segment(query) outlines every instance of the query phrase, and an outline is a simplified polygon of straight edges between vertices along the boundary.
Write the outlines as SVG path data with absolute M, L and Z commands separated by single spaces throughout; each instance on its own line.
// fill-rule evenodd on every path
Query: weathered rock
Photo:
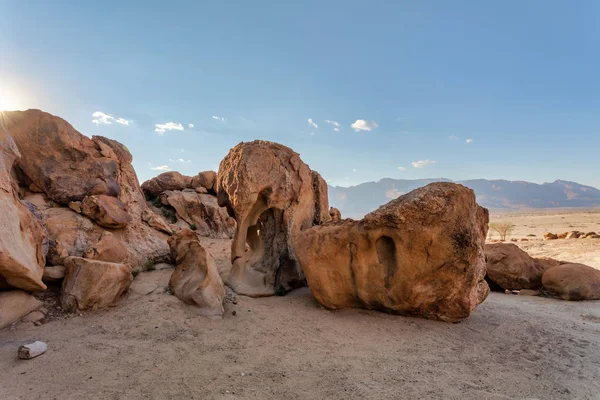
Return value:
M 17 321 L 26 315 L 42 306 L 42 303 L 34 297 L 27 293 L 20 290 L 12 290 L 10 291 L 0 292 L 0 329 L 5 327 Z
M 219 206 L 226 207 L 228 212 L 237 222 L 231 253 L 232 269 L 227 283 L 236 293 L 252 296 L 265 296 L 303 285 L 304 276 L 296 258 L 293 243 L 294 238 L 300 231 L 313 225 L 317 216 L 328 215 L 327 197 L 314 191 L 321 185 L 315 184 L 311 170 L 294 151 L 280 144 L 264 141 L 255 141 L 247 143 L 241 143 L 234 147 L 221 162 L 217 179 L 217 197 Z M 250 247 L 246 251 L 246 243 Z
M 133 279 L 130 269 L 126 265 L 76 257 L 69 257 L 65 258 L 66 275 L 62 285 L 61 301 L 62 307 L 66 310 L 72 312 L 89 308 L 96 309 L 115 305 L 118 300 L 128 289 Z
M 152 211 L 146 207 L 142 214 L 142 220 L 148 224 L 148 225 L 156 230 L 163 232 L 169 235 L 172 235 L 172 230 L 162 217 L 156 214 Z
M 331 218 L 331 221 L 335 223 L 342 221 L 340 220 L 342 219 L 340 210 L 334 207 L 330 207 L 329 213 Z
M 321 304 L 332 309 L 356 307 L 374 309 L 447 321 L 456 321 L 467 317 L 488 296 L 489 288 L 484 279 L 485 271 L 484 240 L 487 234 L 488 211 L 476 204 L 474 192 L 463 186 L 451 183 L 434 183 L 396 198 L 358 221 L 347 220 L 341 223 L 313 227 L 300 232 L 296 242 L 296 252 L 312 293 Z
M 485 253 L 487 265 L 487 278 L 491 283 L 493 287 L 497 286 L 503 289 L 513 290 L 528 289 L 536 290 L 540 288 L 542 276 L 547 270 L 560 264 L 560 261 L 548 258 L 544 258 L 536 259 L 530 256 L 516 245 L 511 243 L 485 244 Z
M 35 342 L 20 346 L 18 349 L 18 357 L 21 359 L 32 359 L 39 356 L 43 354 L 47 351 L 47 344 L 41 341 L 35 341 Z
M 45 266 L 42 279 L 44 282 L 51 283 L 58 282 L 63 280 L 66 273 L 65 266 Z
M 209 236 L 219 238 L 226 238 L 230 237 L 234 234 L 236 224 L 235 220 L 228 215 L 226 210 L 218 206 L 216 197 L 208 194 L 199 194 L 192 190 L 185 190 L 183 191 L 165 191 L 160 196 L 161 201 L 174 209 L 178 217 L 187 223 L 198 233 L 204 236 Z
M 23 318 L 22 320 L 26 322 L 39 322 L 44 320 L 46 316 L 43 312 L 39 311 L 32 311 L 24 317 Z
M 311 175 L 313 188 L 314 204 L 314 212 L 313 225 L 320 225 L 331 221 L 328 204 L 328 190 L 326 182 L 317 171 L 311 171 Z
M 70 201 L 78 201 L 89 195 L 101 195 L 118 196 L 121 189 L 117 181 L 117 166 L 115 161 L 103 156 L 94 142 L 87 137 L 81 134 L 63 119 L 38 110 L 4 112 L 6 130 L 11 134 L 22 156 L 18 166 L 29 182 L 22 182 L 24 187 L 33 183 L 33 191 L 42 191 L 54 201 L 67 206 Z
M 68 207 L 79 214 L 83 213 L 82 212 L 82 202 L 80 201 L 71 201 L 70 203 L 69 201 Z
M 549 232 L 545 232 L 543 236 L 544 240 L 554 240 L 559 238 L 558 235 Z
M 125 205 L 119 198 L 103 195 L 99 195 L 97 196 L 88 196 L 83 199 L 81 209 L 82 213 L 94 221 L 99 225 L 103 227 L 115 229 L 119 228 L 123 228 L 132 221 L 132 217 L 128 213 Z
M 566 233 L 559 234 L 557 235 L 557 239 L 564 239 L 568 236 L 569 232 L 564 232 Z
M 566 239 L 575 239 L 579 238 L 580 234 L 580 232 L 576 231 L 572 231 L 567 234 Z
M 122 242 L 117 239 L 111 232 L 105 231 L 100 238 L 97 243 L 89 247 L 83 254 L 84 258 L 115 263 L 120 263 L 127 264 L 128 262 L 129 254 L 127 249 Z
M 168 190 L 173 191 L 180 191 L 184 189 L 192 187 L 192 177 L 185 176 L 176 171 L 168 171 L 170 172 L 165 172 L 143 183 L 141 187 L 143 191 L 153 197 L 155 197 Z
M 542 277 L 542 283 L 545 290 L 550 293 L 565 300 L 600 300 L 600 270 L 581 264 L 564 264 L 555 267 L 547 271 Z
M 47 286 L 41 281 L 47 249 L 44 245 L 47 239 L 46 231 L 42 220 L 31 203 L 23 203 L 19 200 L 17 187 L 11 176 L 14 166 L 20 159 L 20 154 L 15 144 L 5 129 L 0 129 L 0 274 L 10 286 L 31 291 L 45 290 Z M 0 113 L 0 124 L 4 126 L 7 113 Z
M 168 240 L 173 259 L 176 260 L 176 268 L 169 281 L 169 286 L 174 295 L 187 304 L 197 305 L 200 314 L 209 317 L 222 317 L 224 310 L 225 288 L 216 268 L 215 263 L 212 257 L 199 242 L 197 235 L 188 229 L 183 229 Z
M 207 192 L 216 193 L 215 187 L 216 183 L 217 176 L 216 172 L 212 171 L 203 171 L 194 176 L 191 181 L 190 187 L 194 189 L 201 187 L 206 188 Z

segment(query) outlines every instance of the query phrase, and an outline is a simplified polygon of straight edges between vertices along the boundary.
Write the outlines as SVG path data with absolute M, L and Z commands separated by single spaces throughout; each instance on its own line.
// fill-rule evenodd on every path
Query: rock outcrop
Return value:
M 19 320 L 26 315 L 42 306 L 42 302 L 38 300 L 29 294 L 21 290 L 10 290 L 12 291 L 0 292 L 0 329 L 1 329 Z
M 458 184 L 446 183 L 433 183 L 395 199 L 358 221 L 347 220 L 340 223 L 313 227 L 300 232 L 295 243 L 296 253 L 312 292 L 318 301 L 327 308 L 335 309 L 357 307 L 448 321 L 457 321 L 467 317 L 488 295 L 490 289 L 484 279 L 485 271 L 484 240 L 487 234 L 488 212 L 476 203 L 473 191 Z
M 600 270 L 581 264 L 564 264 L 555 267 L 547 271 L 542 277 L 542 284 L 545 290 L 549 293 L 565 300 L 571 300 L 575 301 L 584 300 L 600 300 Z
M 224 312 L 225 289 L 212 257 L 200 243 L 196 234 L 188 229 L 184 229 L 168 239 L 169 244 L 176 267 L 169 281 L 169 286 L 173 294 L 185 303 L 198 307 L 200 315 L 208 317 L 222 317 Z
M 493 289 L 498 288 L 505 290 L 538 289 L 542 286 L 542 276 L 547 270 L 560 264 L 562 262 L 549 258 L 534 258 L 521 249 L 517 245 L 510 243 L 485 244 L 485 252 L 487 267 L 487 275 L 486 277 Z
M 168 171 L 170 172 L 165 172 L 143 183 L 141 187 L 144 192 L 154 197 L 158 196 L 165 191 L 180 191 L 191 187 L 192 178 L 184 175 L 176 171 Z
M 128 213 L 125 204 L 117 198 L 104 195 L 95 195 L 93 196 L 88 196 L 83 199 L 81 206 L 81 213 L 94 221 L 99 225 L 103 227 L 115 229 L 119 228 L 123 228 L 132 221 L 132 217 Z
M 127 291 L 133 280 L 129 267 L 123 264 L 107 262 L 76 257 L 67 257 L 65 261 L 66 273 L 63 283 L 61 297 L 62 307 L 66 310 L 72 312 L 77 310 L 94 309 L 115 305 L 119 298 Z
M 329 214 L 331 218 L 331 221 L 335 223 L 339 222 L 343 219 L 342 218 L 340 210 L 334 207 L 330 207 Z
M 22 158 L 14 142 L 4 129 L 5 121 L 4 113 L 0 113 L 0 278 L 4 277 L 7 283 L 13 287 L 19 288 L 30 291 L 44 290 L 46 287 L 42 280 L 43 271 L 47 249 L 44 245 L 46 241 L 46 232 L 43 221 L 37 214 L 31 211 L 36 209 L 33 205 L 29 207 L 21 202 L 18 196 L 18 188 L 11 175 L 16 164 Z
M 237 144 L 221 162 L 217 179 L 217 197 L 219 206 L 226 207 L 229 214 L 237 222 L 231 253 L 232 269 L 227 283 L 237 293 L 252 296 L 265 296 L 303 285 L 304 275 L 298 263 L 293 242 L 300 231 L 329 218 L 326 186 L 317 177 L 292 149 L 279 144 L 265 141 L 255 141 Z

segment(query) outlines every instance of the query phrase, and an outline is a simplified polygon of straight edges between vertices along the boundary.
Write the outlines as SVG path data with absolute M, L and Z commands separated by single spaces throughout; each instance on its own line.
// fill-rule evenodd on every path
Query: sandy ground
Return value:
M 600 239 L 560 239 L 547 241 L 542 240 L 544 232 L 550 232 L 558 234 L 575 230 L 580 231 L 600 233 L 600 210 L 552 210 L 515 213 L 491 213 L 490 222 L 509 222 L 515 225 L 511 238 L 527 239 L 527 242 L 515 242 L 534 257 L 546 256 L 566 261 L 581 263 L 600 269 Z M 498 235 L 490 231 L 488 239 L 498 239 Z
M 308 289 L 297 290 L 283 297 L 253 299 L 242 296 L 226 304 L 227 313 L 223 320 L 209 320 L 198 316 L 193 307 L 187 306 L 165 291 L 172 269 L 140 273 L 126 297 L 115 308 L 55 318 L 39 326 L 23 322 L 0 332 L 0 396 L 3 400 L 26 399 L 365 399 L 600 399 L 600 302 L 568 302 L 546 298 L 494 293 L 464 322 L 452 324 L 362 310 L 327 311 L 318 305 Z M 229 265 L 229 240 L 204 240 L 205 244 L 215 257 L 220 270 L 225 274 Z M 33 360 L 17 360 L 18 345 L 41 339 L 49 344 L 48 352 Z M 536 247 L 530 241 L 518 244 Z

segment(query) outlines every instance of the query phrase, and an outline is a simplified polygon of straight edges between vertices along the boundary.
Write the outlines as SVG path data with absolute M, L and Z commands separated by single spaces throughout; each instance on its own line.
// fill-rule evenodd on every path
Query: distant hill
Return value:
M 573 182 L 559 180 L 549 183 L 538 184 L 520 181 L 495 180 L 477 179 L 456 182 L 474 190 L 479 204 L 492 210 L 503 209 L 578 207 L 600 207 L 600 190 Z M 383 204 L 401 195 L 433 182 L 453 182 L 445 178 L 409 180 L 401 180 L 386 178 L 376 182 L 368 182 L 350 187 L 329 186 L 329 193 L 330 205 L 339 208 L 343 217 L 359 218 Z

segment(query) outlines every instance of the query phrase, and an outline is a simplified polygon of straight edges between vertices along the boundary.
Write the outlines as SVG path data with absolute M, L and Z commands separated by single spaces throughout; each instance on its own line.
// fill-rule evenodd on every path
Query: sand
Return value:
M 317 304 L 307 288 L 291 292 L 287 296 L 256 299 L 238 296 L 235 304 L 228 301 L 225 319 L 216 321 L 205 319 L 164 290 L 172 269 L 140 273 L 128 294 L 116 307 L 94 312 L 59 316 L 40 326 L 22 322 L 0 333 L 0 398 L 5 399 L 363 399 L 598 399 L 600 395 L 600 302 L 568 302 L 546 298 L 494 293 L 463 322 L 452 324 L 362 310 L 328 311 Z M 41 339 L 48 344 L 48 352 L 33 360 L 17 360 L 18 345 Z M 224 274 L 228 268 L 228 240 L 204 240 Z

